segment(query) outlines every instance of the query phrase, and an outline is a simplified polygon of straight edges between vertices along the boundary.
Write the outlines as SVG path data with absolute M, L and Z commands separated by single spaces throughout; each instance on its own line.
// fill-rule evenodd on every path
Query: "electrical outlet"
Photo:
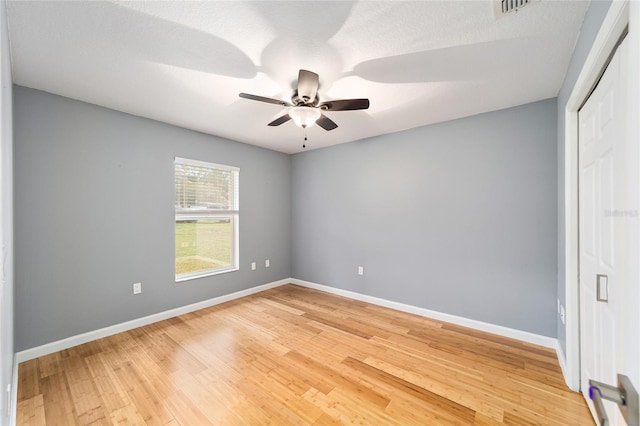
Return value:
M 251 262 L 251 270 L 256 270 L 256 262 Z
M 270 267 L 270 261 L 271 260 L 267 259 L 265 261 L 265 267 L 268 268 Z
M 358 275 L 363 275 L 364 273 L 364 268 L 363 266 L 359 266 L 358 269 Z
M 133 294 L 140 294 L 142 290 L 141 289 L 141 283 L 139 282 L 133 284 Z

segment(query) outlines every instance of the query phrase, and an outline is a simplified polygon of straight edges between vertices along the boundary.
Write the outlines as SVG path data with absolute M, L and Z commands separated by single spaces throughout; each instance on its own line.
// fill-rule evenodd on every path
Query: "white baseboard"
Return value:
M 369 303 L 434 319 L 498 335 L 515 339 L 553 349 L 557 349 L 557 339 L 493 324 L 483 322 L 414 306 L 362 294 L 350 291 L 292 278 L 289 282 L 306 287 L 319 290 L 338 295 Z
M 172 309 L 140 318 L 81 334 L 22 351 L 16 353 L 16 368 L 19 363 L 95 340 L 163 320 L 187 313 L 202 309 L 246 296 L 283 285 L 291 282 L 290 278 L 277 281 L 195 303 L 181 307 Z

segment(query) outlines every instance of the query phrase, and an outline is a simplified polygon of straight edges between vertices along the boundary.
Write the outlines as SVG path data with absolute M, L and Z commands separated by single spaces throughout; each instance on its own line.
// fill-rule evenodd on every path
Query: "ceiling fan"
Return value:
M 294 120 L 295 124 L 304 129 L 311 126 L 316 123 L 325 130 L 329 131 L 339 127 L 336 123 L 323 114 L 323 111 L 337 111 L 360 110 L 369 108 L 369 99 L 354 99 L 336 100 L 320 102 L 317 93 L 319 82 L 319 75 L 310 71 L 301 69 L 299 71 L 297 89 L 293 94 L 290 103 L 277 99 L 244 93 L 240 93 L 239 96 L 246 99 L 275 104 L 290 108 L 287 112 L 269 123 L 268 126 L 278 126 L 292 119 Z

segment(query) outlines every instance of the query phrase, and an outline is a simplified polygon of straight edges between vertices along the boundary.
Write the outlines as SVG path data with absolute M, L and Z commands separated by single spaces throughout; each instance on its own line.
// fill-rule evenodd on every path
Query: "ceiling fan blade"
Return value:
M 287 113 L 277 118 L 268 124 L 268 126 L 278 126 L 290 120 L 291 118 L 289 114 Z
M 338 127 L 338 125 L 333 121 L 323 114 L 321 114 L 321 116 L 316 122 L 319 126 L 328 131 L 332 130 Z
M 325 110 L 335 111 L 358 110 L 368 109 L 370 104 L 369 99 L 357 99 L 335 100 L 324 102 L 318 106 Z
M 285 106 L 291 106 L 288 103 L 281 100 L 276 99 L 272 98 L 259 96 L 245 93 L 239 93 L 239 97 L 251 100 L 257 101 Z
M 319 78 L 318 74 L 312 72 L 307 70 L 300 69 L 299 71 L 297 93 L 298 91 L 298 96 L 306 102 L 309 103 L 313 102 L 315 100 L 319 83 Z

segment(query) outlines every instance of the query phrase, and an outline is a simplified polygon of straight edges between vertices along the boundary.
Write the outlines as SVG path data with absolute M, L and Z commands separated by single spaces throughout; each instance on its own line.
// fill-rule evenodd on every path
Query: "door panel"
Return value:
M 610 149 L 608 152 L 604 153 L 599 162 L 600 177 L 599 178 L 600 207 L 606 218 L 614 213 L 613 196 L 613 153 Z M 601 222 L 599 239 L 600 245 L 600 257 L 602 266 L 612 270 L 614 266 L 613 251 L 613 221 L 610 219 Z
M 583 255 L 588 257 L 590 261 L 594 261 L 596 257 L 596 241 L 596 230 L 594 220 L 596 208 L 595 203 L 595 192 L 586 192 L 581 196 L 582 203 L 581 228 L 581 248 L 583 251 Z M 586 186 L 594 188 L 596 177 L 594 164 L 584 165 L 584 167 L 580 181 Z

